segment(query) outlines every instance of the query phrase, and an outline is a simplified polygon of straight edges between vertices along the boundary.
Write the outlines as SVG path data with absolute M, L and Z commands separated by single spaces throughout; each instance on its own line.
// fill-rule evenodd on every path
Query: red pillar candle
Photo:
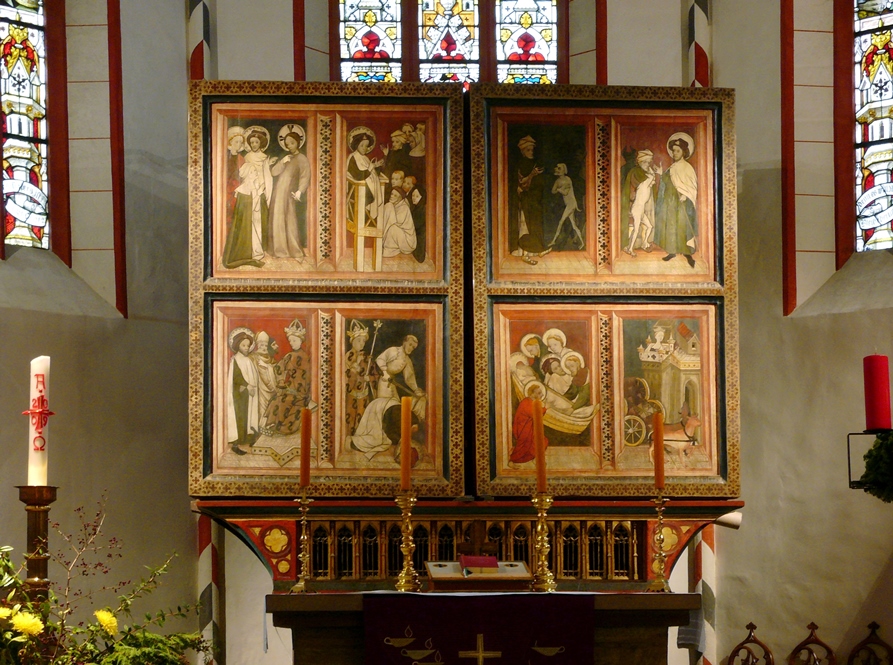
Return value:
M 310 485 L 310 463 L 311 441 L 311 413 L 309 409 L 303 408 L 301 414 L 301 418 L 300 477 L 300 487 L 305 488 Z
M 865 357 L 863 361 L 864 377 L 864 390 L 866 421 L 866 431 L 877 431 L 891 428 L 891 406 L 888 357 L 883 355 L 870 355 Z
M 536 484 L 538 493 L 545 493 L 547 489 L 546 462 L 545 455 L 545 443 L 543 419 L 543 403 L 539 400 L 535 400 L 533 406 L 533 429 L 536 459 Z
M 665 471 L 664 430 L 663 415 L 660 411 L 653 413 L 653 426 L 652 430 L 655 486 L 659 491 L 665 489 Z
M 401 440 L 400 444 L 401 466 L 401 490 L 411 490 L 411 417 L 412 411 L 411 398 L 407 396 L 402 398 L 401 403 Z

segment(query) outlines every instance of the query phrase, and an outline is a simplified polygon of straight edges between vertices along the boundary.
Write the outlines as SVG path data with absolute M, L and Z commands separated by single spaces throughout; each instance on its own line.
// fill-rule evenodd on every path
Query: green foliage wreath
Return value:
M 864 455 L 865 471 L 860 480 L 865 484 L 864 491 L 878 498 L 887 503 L 893 502 L 893 432 L 887 431 L 877 435 L 873 445 Z

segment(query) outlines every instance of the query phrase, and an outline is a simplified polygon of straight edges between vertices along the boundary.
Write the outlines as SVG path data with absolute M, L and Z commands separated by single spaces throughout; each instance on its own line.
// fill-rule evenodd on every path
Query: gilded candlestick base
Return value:
M 400 549 L 403 555 L 403 566 L 396 583 L 396 590 L 400 592 L 418 592 L 421 588 L 418 574 L 413 565 L 413 554 L 415 549 L 411 516 L 412 509 L 417 501 L 416 494 L 411 490 L 402 490 L 394 499 L 401 511 L 402 517 L 401 533 L 402 537 Z
M 29 598 L 33 601 L 44 600 L 47 596 L 49 587 L 47 546 L 48 540 L 48 515 L 51 505 L 57 498 L 57 487 L 49 486 L 18 486 L 20 501 L 25 504 L 27 519 L 26 587 Z
M 537 511 L 537 520 L 535 534 L 535 550 L 536 562 L 531 590 L 538 592 L 553 592 L 557 590 L 557 584 L 553 574 L 548 565 L 548 556 L 550 548 L 546 518 L 548 510 L 553 502 L 553 495 L 538 492 L 532 496 L 532 502 Z
M 647 589 L 650 592 L 670 592 L 670 590 L 666 576 L 666 561 L 667 557 L 664 549 L 663 520 L 663 512 L 668 499 L 663 496 L 663 490 L 658 490 L 658 494 L 656 498 L 652 499 L 656 506 L 657 516 L 657 522 L 653 540 L 653 544 L 655 553 L 653 557 L 654 561 L 655 577 L 650 583 Z
M 294 593 L 304 593 L 309 591 L 307 584 L 310 578 L 310 529 L 307 517 L 309 506 L 314 500 L 306 497 L 306 490 L 301 498 L 297 500 L 300 505 L 301 519 L 300 551 L 298 556 L 300 564 L 300 571 L 297 582 L 290 590 Z

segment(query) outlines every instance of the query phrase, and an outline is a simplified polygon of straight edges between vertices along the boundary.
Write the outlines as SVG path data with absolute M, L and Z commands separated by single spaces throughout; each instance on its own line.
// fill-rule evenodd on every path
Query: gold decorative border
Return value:
M 329 82 L 192 81 L 189 88 L 188 112 L 189 304 L 189 493 L 198 497 L 225 496 L 259 497 L 298 496 L 298 477 L 250 475 L 218 478 L 204 470 L 211 465 L 205 451 L 204 428 L 205 408 L 204 371 L 209 326 L 205 320 L 205 298 L 212 294 L 238 294 L 248 300 L 265 294 L 288 293 L 297 295 L 372 294 L 376 296 L 444 296 L 447 334 L 444 396 L 448 411 L 444 440 L 448 453 L 442 478 L 418 486 L 421 496 L 449 497 L 463 494 L 464 399 L 463 352 L 464 335 L 463 328 L 464 291 L 463 222 L 464 101 L 461 86 L 432 84 L 369 84 Z M 444 248 L 444 280 L 413 283 L 400 279 L 374 281 L 267 277 L 263 278 L 204 278 L 206 257 L 204 244 L 205 204 L 205 183 L 203 141 L 203 99 L 210 95 L 224 97 L 279 96 L 293 104 L 304 98 L 331 98 L 335 104 L 390 97 L 395 105 L 434 101 L 444 105 L 444 157 L 449 166 L 442 189 L 449 214 L 443 225 L 448 243 Z M 314 478 L 313 495 L 339 497 L 393 496 L 399 488 L 395 482 L 381 482 L 374 479 Z M 320 239 L 331 236 L 332 188 L 320 187 Z M 331 131 L 332 127 L 321 126 L 320 132 Z
M 719 424 L 720 455 L 724 456 L 725 470 L 717 476 L 667 484 L 667 495 L 687 497 L 737 497 L 740 493 L 740 404 L 738 347 L 737 200 L 734 91 L 725 89 L 642 87 L 565 86 L 506 86 L 482 84 L 472 87 L 470 98 L 471 128 L 472 271 L 475 285 L 472 308 L 475 346 L 474 364 L 477 490 L 481 495 L 502 495 L 509 489 L 493 480 L 491 473 L 491 408 L 490 381 L 493 337 L 488 318 L 490 302 L 497 296 L 524 298 L 560 297 L 628 299 L 638 303 L 659 302 L 668 295 L 680 302 L 702 302 L 706 298 L 717 299 L 723 313 L 717 333 L 722 342 L 723 367 L 716 370 L 724 380 L 716 399 L 724 401 L 724 419 Z M 525 99 L 551 100 L 572 107 L 575 101 L 619 103 L 626 109 L 637 107 L 677 109 L 689 104 L 710 103 L 718 106 L 714 149 L 722 152 L 716 175 L 718 208 L 722 218 L 717 221 L 720 278 L 716 281 L 673 283 L 596 281 L 581 285 L 544 280 L 537 283 L 493 282 L 488 263 L 488 180 L 491 167 L 487 162 L 486 141 L 490 140 L 486 104 L 516 100 L 522 105 Z M 655 491 L 649 480 L 595 479 L 590 483 L 554 482 L 556 491 L 564 495 L 635 497 L 652 496 Z M 600 195 L 597 213 L 600 227 L 599 243 L 610 218 Z M 599 172 L 597 187 L 599 195 L 609 177 Z M 532 486 L 518 486 L 513 495 L 532 491 Z

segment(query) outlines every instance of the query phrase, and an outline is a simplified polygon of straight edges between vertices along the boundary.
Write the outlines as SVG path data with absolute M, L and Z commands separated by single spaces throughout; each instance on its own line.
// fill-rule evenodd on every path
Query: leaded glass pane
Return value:
M 557 0 L 495 0 L 496 19 L 497 81 L 501 83 L 528 84 L 551 84 L 557 81 L 558 33 Z
M 456 0 L 452 4 L 447 0 L 419 0 L 419 59 L 420 81 L 425 82 L 458 82 L 469 83 L 478 81 L 480 77 L 480 67 L 479 0 Z
M 339 26 L 340 42 L 341 76 L 343 81 L 380 82 L 398 82 L 402 80 L 402 46 L 400 34 L 400 0 L 339 0 L 340 20 Z
M 49 249 L 49 234 L 47 200 L 46 56 L 43 3 L 39 0 L 4 0 L 0 5 L 0 102 L 2 106 L 3 197 L 5 209 L 4 228 L 6 243 Z
M 890 173 L 893 168 L 893 46 L 890 27 L 893 23 L 893 9 L 888 2 L 873 0 L 854 0 L 855 21 L 855 156 L 856 164 L 855 183 L 857 228 L 856 233 L 856 251 L 893 248 L 893 184 Z

